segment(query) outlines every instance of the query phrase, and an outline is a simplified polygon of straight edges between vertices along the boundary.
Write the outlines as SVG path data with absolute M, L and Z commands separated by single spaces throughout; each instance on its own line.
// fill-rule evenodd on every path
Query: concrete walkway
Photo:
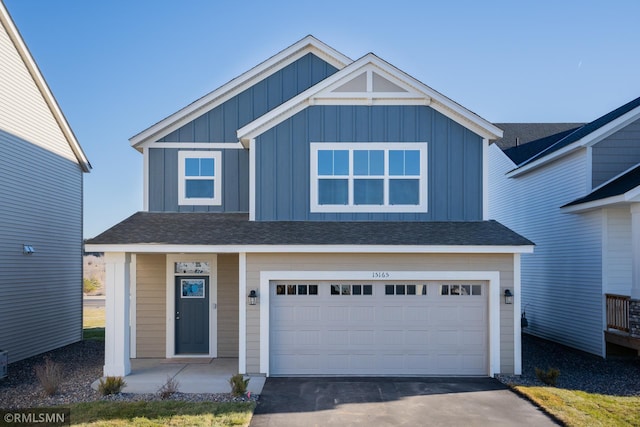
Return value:
M 192 359 L 183 358 L 179 359 L 131 359 L 132 372 L 124 378 L 127 385 L 122 391 L 126 393 L 134 393 L 138 394 L 157 393 L 170 377 L 179 383 L 178 391 L 184 393 L 231 393 L 229 378 L 238 372 L 238 359 L 234 358 L 200 359 Z M 265 381 L 265 376 L 249 376 L 248 390 L 253 394 L 261 394 Z M 100 380 L 96 380 L 92 387 L 96 390 Z

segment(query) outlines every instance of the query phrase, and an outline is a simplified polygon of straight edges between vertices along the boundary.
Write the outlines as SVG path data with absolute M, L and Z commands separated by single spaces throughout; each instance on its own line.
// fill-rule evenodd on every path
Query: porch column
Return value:
M 105 253 L 105 268 L 106 272 L 105 289 L 106 293 L 105 306 L 106 323 L 105 334 L 105 364 L 103 370 L 105 376 L 124 376 L 130 373 L 130 266 L 131 258 L 130 253 L 118 252 L 116 253 Z
M 630 208 L 631 212 L 632 254 L 632 276 L 630 297 L 629 324 L 631 336 L 640 338 L 640 203 L 632 203 Z

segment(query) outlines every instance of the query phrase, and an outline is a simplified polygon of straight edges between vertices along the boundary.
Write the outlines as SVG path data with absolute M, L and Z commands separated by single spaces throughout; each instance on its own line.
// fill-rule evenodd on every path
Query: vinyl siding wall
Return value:
M 594 188 L 616 176 L 640 162 L 640 119 L 609 136 L 602 141 L 593 146 L 592 152 L 593 172 L 592 186 Z
M 631 214 L 628 207 L 622 208 L 611 208 L 602 210 L 604 230 L 603 263 L 603 282 L 604 286 L 603 293 L 607 293 L 623 295 L 630 295 L 632 278 L 632 242 L 630 238 L 631 234 Z
M 573 200 L 587 194 L 589 185 L 586 150 L 582 150 L 524 175 L 507 179 L 504 174 L 513 169 L 514 165 L 494 143 L 490 146 L 489 161 L 489 216 L 536 243 L 534 254 L 522 254 L 522 307 L 526 312 L 529 325 L 527 332 L 599 355 L 604 355 L 602 328 L 603 317 L 602 306 L 602 218 L 599 212 L 580 214 L 569 214 L 561 212 L 560 207 Z
M 397 271 L 499 271 L 501 280 L 501 294 L 506 288 L 513 289 L 513 255 L 471 254 L 430 255 L 416 254 L 247 254 L 247 289 L 258 289 L 260 285 L 260 271 L 378 271 L 382 270 Z M 500 315 L 501 369 L 502 373 L 514 373 L 514 354 L 513 305 L 500 304 Z M 260 369 L 259 363 L 260 345 L 260 304 L 253 306 L 247 306 L 247 329 L 246 333 L 247 365 L 247 373 L 258 373 Z
M 238 305 L 239 297 L 239 259 L 237 254 L 220 254 L 217 259 L 218 261 L 218 278 L 217 282 L 218 292 L 217 328 L 218 350 L 218 357 L 238 357 L 238 339 L 239 309 Z
M 256 220 L 315 220 L 319 221 L 346 220 L 392 220 L 419 221 L 482 220 L 482 138 L 427 106 L 314 106 L 309 107 L 256 138 Z M 428 205 L 425 213 L 362 213 L 356 214 L 310 213 L 310 142 L 426 142 L 428 148 L 427 195 Z
M 166 348 L 166 256 L 153 254 L 137 254 L 136 259 L 136 304 L 136 358 L 165 358 Z
M 78 164 L 29 142 L 0 130 L 0 349 L 9 351 L 10 363 L 81 340 L 82 336 L 82 172 Z M 34 246 L 35 254 L 23 255 L 23 244 Z

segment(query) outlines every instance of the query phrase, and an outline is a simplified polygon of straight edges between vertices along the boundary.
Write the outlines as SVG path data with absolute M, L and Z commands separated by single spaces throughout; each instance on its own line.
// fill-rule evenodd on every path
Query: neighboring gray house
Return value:
M 353 61 L 310 35 L 130 139 L 144 160 L 144 209 L 87 242 L 87 250 L 106 253 L 106 343 L 104 375 L 128 375 L 131 358 L 237 357 L 239 372 L 272 375 L 486 375 L 520 373 L 520 254 L 533 251 L 533 243 L 494 221 L 487 221 L 487 153 L 489 142 L 502 137 L 500 129 L 371 53 Z
M 527 332 L 605 357 L 608 342 L 640 351 L 640 237 L 640 97 L 587 124 L 495 124 L 505 131 L 503 138 L 491 146 L 489 152 L 489 216 L 533 240 L 537 244 L 535 255 L 522 255 L 522 303 L 528 322 Z M 635 308 L 636 317 L 631 315 Z
M 83 174 L 92 168 L 4 6 L 0 1 L 0 350 L 9 351 L 9 361 L 13 362 L 81 340 L 82 336 L 82 206 Z

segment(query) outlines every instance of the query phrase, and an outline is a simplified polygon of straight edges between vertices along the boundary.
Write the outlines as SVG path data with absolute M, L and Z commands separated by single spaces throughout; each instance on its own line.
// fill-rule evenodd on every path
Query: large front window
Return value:
M 179 159 L 178 172 L 179 172 L 178 195 L 180 205 L 221 205 L 221 152 L 201 151 L 179 151 L 178 155 Z
M 311 143 L 311 212 L 426 212 L 426 165 L 427 143 Z

